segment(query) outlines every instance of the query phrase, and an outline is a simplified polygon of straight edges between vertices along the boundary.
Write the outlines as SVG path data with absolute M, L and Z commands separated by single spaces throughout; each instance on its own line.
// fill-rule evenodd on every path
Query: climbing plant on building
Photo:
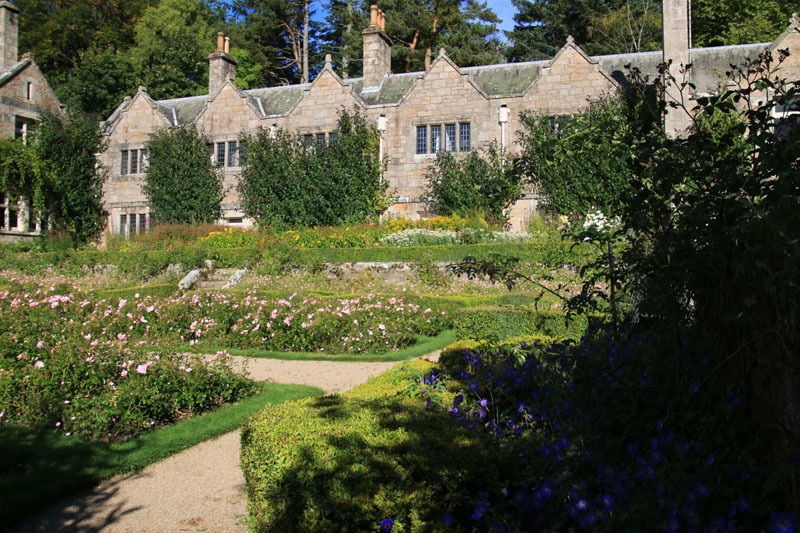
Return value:
M 435 163 L 429 168 L 427 173 L 428 185 L 426 200 L 434 212 L 444 215 L 456 214 L 465 217 L 476 212 L 486 213 L 489 222 L 504 225 L 509 221 L 506 211 L 521 195 L 522 191 L 520 174 L 514 171 L 511 160 L 493 143 L 479 151 L 472 151 L 464 158 L 457 156 L 455 152 L 441 151 L 437 153 Z
M 146 178 L 142 188 L 149 201 L 151 219 L 156 223 L 173 223 L 192 224 L 213 223 L 221 217 L 221 202 L 224 195 L 221 172 L 213 166 L 209 153 L 209 141 L 203 134 L 191 126 L 163 129 L 153 134 L 146 146 L 147 161 Z
M 97 120 L 79 111 L 74 110 L 62 115 L 47 113 L 43 114 L 38 125 L 35 141 L 32 146 L 39 168 L 41 185 L 36 188 L 41 196 L 33 196 L 34 206 L 45 207 L 50 229 L 68 233 L 75 247 L 98 238 L 102 232 L 107 214 L 103 209 L 102 198 L 102 186 L 106 176 L 106 170 L 96 158 L 107 146 Z
M 244 212 L 262 226 L 282 227 L 323 226 L 360 222 L 383 212 L 390 205 L 386 194 L 387 184 L 383 179 L 379 151 L 380 134 L 375 125 L 368 122 L 360 113 L 340 110 L 336 131 L 296 135 L 280 129 L 260 129 L 253 135 L 240 139 L 240 145 L 248 147 L 239 185 L 240 196 Z

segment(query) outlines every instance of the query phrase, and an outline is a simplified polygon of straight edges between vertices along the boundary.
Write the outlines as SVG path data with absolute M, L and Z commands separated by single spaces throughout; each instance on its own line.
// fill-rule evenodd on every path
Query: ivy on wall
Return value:
M 382 179 L 379 152 L 380 134 L 375 125 L 367 122 L 366 118 L 356 111 L 340 110 L 336 131 L 304 136 L 296 135 L 280 129 L 272 131 L 262 129 L 254 134 L 241 139 L 240 144 L 247 147 L 246 158 L 239 185 L 239 191 L 244 213 L 262 226 L 294 227 L 315 225 L 324 226 L 364 221 L 384 211 L 390 205 L 386 193 L 387 183 Z

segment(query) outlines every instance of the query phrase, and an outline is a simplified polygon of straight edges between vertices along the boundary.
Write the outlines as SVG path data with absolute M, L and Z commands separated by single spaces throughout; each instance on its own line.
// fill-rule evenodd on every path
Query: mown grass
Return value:
M 10 424 L 0 425 L 0 502 L 0 532 L 9 528 L 17 522 L 41 509 L 46 505 L 118 475 L 136 471 L 146 466 L 206 440 L 219 436 L 239 428 L 247 418 L 264 407 L 323 393 L 321 389 L 306 385 L 260 384 L 260 393 L 212 412 L 160 428 L 124 442 L 112 444 L 71 439 L 54 432 L 36 432 Z
M 410 360 L 443 348 L 456 341 L 455 330 L 446 330 L 434 337 L 418 335 L 414 344 L 408 348 L 380 353 L 367 353 L 355 354 L 351 353 L 337 354 L 318 352 L 279 352 L 254 349 L 241 349 L 227 347 L 210 343 L 201 343 L 191 346 L 187 344 L 179 345 L 178 350 L 195 353 L 212 353 L 225 350 L 232 355 L 248 357 L 287 360 L 356 362 L 390 362 Z

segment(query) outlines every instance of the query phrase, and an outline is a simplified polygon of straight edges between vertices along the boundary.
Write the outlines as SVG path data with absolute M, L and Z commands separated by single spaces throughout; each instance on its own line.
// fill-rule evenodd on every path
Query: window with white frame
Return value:
M 146 148 L 138 148 L 136 149 L 129 149 L 121 150 L 120 161 L 120 175 L 139 174 L 146 172 L 148 164 L 148 156 Z
M 229 141 L 220 141 L 208 144 L 209 155 L 213 164 L 219 167 L 234 168 L 244 165 L 244 157 L 245 143 L 241 144 L 235 140 Z
M 465 152 L 471 150 L 471 123 L 459 123 L 420 125 L 416 126 L 416 154 L 420 154 L 436 153 L 440 151 L 456 152 L 459 151 Z M 427 142 L 430 137 L 430 143 Z
M 119 234 L 123 235 L 127 238 L 135 234 L 144 234 L 148 228 L 148 215 L 145 213 L 123 213 L 119 215 Z

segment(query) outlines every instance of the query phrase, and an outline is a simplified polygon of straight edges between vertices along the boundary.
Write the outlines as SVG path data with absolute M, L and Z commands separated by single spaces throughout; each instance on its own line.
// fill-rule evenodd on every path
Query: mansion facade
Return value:
M 571 114 L 584 109 L 589 102 L 627 83 L 628 66 L 636 67 L 652 79 L 658 76 L 657 65 L 669 58 L 676 64 L 692 63 L 691 77 L 698 93 L 708 93 L 725 84 L 724 71 L 766 50 L 790 48 L 792 54 L 782 67 L 783 78 L 800 79 L 800 29 L 795 18 L 775 42 L 699 49 L 690 48 L 687 0 L 664 0 L 664 51 L 589 57 L 570 37 L 552 60 L 460 68 L 441 50 L 426 72 L 391 73 L 391 42 L 384 30 L 384 15 L 373 5 L 369 25 L 363 32 L 364 77 L 343 80 L 332 68 L 330 58 L 312 83 L 241 91 L 235 84 L 236 62 L 228 52 L 229 42 L 220 32 L 216 51 L 209 56 L 209 90 L 207 95 L 154 101 L 143 87 L 122 102 L 104 124 L 109 144 L 100 161 L 110 170 L 104 189 L 104 206 L 110 214 L 109 231 L 127 234 L 146 230 L 149 223 L 148 202 L 142 191 L 147 163 L 146 144 L 152 133 L 163 128 L 190 125 L 205 133 L 211 143 L 211 157 L 224 173 L 223 223 L 246 228 L 251 223 L 241 210 L 237 188 L 240 166 L 238 138 L 259 128 L 288 130 L 305 136 L 307 142 L 326 142 L 337 123 L 337 110 L 354 108 L 376 124 L 381 133 L 381 151 L 386 160 L 384 176 L 396 201 L 389 213 L 413 219 L 429 215 L 422 196 L 426 186 L 425 174 L 439 150 L 465 152 L 495 141 L 508 151 L 516 151 L 516 133 L 521 127 L 519 116 L 524 109 L 550 115 Z M 519 229 L 535 207 L 535 197 L 525 197 L 511 208 L 512 224 Z M 678 132 L 685 128 L 687 118 L 671 113 L 667 117 L 667 129 Z

